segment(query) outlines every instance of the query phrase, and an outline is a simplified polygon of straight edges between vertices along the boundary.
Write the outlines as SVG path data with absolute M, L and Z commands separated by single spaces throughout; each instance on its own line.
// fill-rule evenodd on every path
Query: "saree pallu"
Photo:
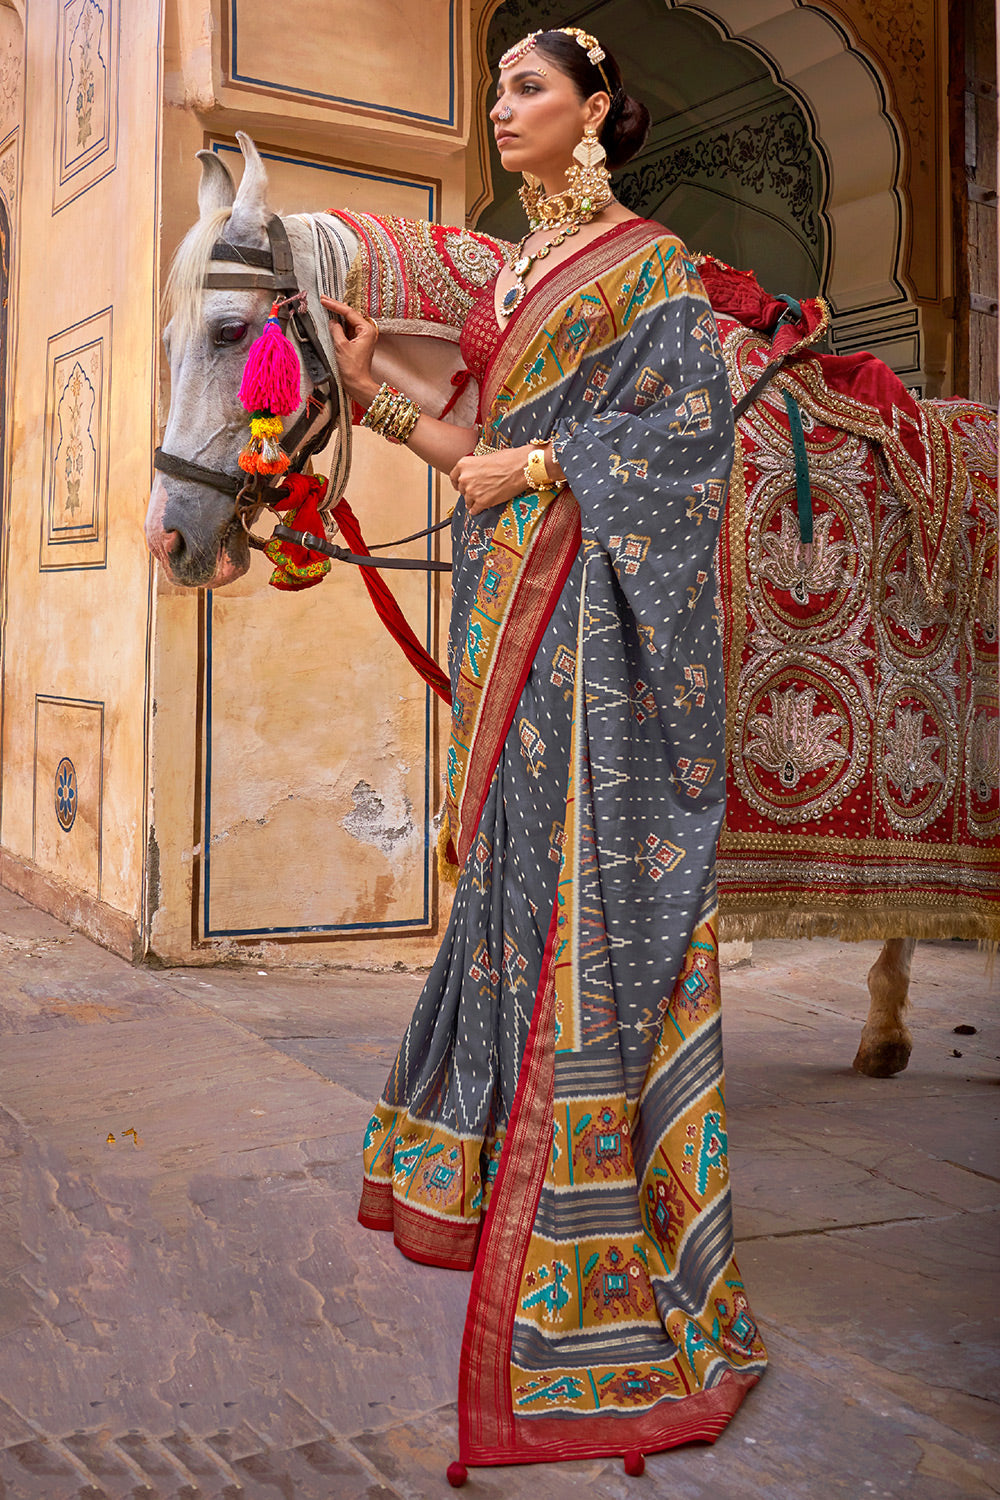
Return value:
M 570 488 L 524 495 L 478 518 L 456 508 L 454 598 L 449 654 L 454 720 L 446 760 L 446 847 L 461 869 L 446 937 L 367 1132 L 361 1222 L 388 1230 L 413 1259 L 475 1268 L 460 1365 L 460 1457 L 471 1464 L 567 1459 L 715 1439 L 767 1362 L 734 1257 L 720 1023 L 714 863 L 724 795 L 722 662 L 711 569 L 733 454 L 731 400 L 711 308 L 684 247 L 655 224 L 632 220 L 611 230 L 537 281 L 511 320 L 483 383 L 484 441 L 513 447 L 550 434 Z

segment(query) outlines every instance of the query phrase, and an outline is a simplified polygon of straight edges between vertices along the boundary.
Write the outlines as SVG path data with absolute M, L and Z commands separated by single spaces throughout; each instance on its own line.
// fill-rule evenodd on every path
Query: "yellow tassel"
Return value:
M 238 464 L 245 472 L 269 475 L 282 474 L 287 471 L 290 461 L 289 456 L 282 450 L 278 441 L 283 431 L 282 417 L 269 414 L 252 416 L 250 423 L 250 438 L 238 456 Z
M 283 423 L 281 417 L 272 415 L 260 417 L 256 416 L 251 419 L 250 425 L 252 437 L 256 439 L 275 439 L 283 433 Z

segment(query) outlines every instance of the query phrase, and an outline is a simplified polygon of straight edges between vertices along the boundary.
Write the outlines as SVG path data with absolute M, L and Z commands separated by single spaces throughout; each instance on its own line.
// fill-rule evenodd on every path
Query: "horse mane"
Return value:
M 175 253 L 165 285 L 163 299 L 164 322 L 173 322 L 175 335 L 182 343 L 189 340 L 200 321 L 204 278 L 210 267 L 212 247 L 231 217 L 232 209 L 228 207 L 215 210 L 197 220 L 182 240 Z

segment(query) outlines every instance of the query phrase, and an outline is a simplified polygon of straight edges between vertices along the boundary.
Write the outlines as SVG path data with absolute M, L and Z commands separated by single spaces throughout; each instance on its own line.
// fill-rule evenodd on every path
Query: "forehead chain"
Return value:
M 601 64 L 606 54 L 595 37 L 577 27 L 552 28 L 571 37 L 586 51 L 589 60 L 599 71 L 609 94 L 613 94 L 606 74 Z M 509 49 L 502 57 L 499 65 L 501 70 L 511 67 L 520 60 L 533 48 L 538 37 L 542 32 L 536 31 L 529 34 Z

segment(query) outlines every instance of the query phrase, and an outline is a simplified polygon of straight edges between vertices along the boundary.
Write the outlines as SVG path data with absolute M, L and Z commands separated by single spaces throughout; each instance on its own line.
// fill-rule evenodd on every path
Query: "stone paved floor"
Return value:
M 456 1451 L 456 1365 L 469 1277 L 413 1265 L 355 1221 L 360 1135 L 421 983 L 413 975 L 235 970 L 136 971 L 2 890 L 0 894 L 0 1500 L 345 1500 L 449 1495 L 443 1471 Z M 643 1479 L 627 1479 L 619 1461 L 472 1471 L 465 1493 L 513 1500 L 666 1495 L 679 1500 L 824 1500 L 834 1496 L 950 1500 L 1000 1496 L 998 1417 L 998 991 L 972 944 L 921 944 L 914 963 L 914 1055 L 907 1073 L 887 1082 L 859 1077 L 850 1068 L 866 1006 L 862 981 L 876 944 L 757 943 L 752 967 L 724 976 L 730 1137 L 740 1258 L 773 1365 L 717 1445 L 651 1456 Z

